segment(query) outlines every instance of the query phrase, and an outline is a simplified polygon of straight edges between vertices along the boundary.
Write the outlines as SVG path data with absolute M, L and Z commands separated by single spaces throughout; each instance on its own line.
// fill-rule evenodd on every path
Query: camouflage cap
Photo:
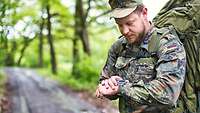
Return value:
M 121 18 L 127 16 L 137 8 L 137 6 L 143 4 L 142 1 L 143 0 L 109 0 L 109 5 L 111 6 L 111 10 L 112 9 L 110 14 L 111 18 Z

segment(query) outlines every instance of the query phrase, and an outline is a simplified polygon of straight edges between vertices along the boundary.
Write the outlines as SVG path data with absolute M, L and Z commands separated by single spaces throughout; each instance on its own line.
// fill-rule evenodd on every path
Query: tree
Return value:
M 75 25 L 74 30 L 75 32 L 73 42 L 73 57 L 74 55 L 73 64 L 73 68 L 72 72 L 75 76 L 76 75 L 78 74 L 78 70 L 76 66 L 79 61 L 79 56 L 78 52 L 79 53 L 77 48 L 78 48 L 77 42 L 80 38 L 83 46 L 83 48 L 84 52 L 89 55 L 91 54 L 89 43 L 87 27 L 87 21 L 86 21 L 90 7 L 90 1 L 92 0 L 89 0 L 88 4 L 88 8 L 86 13 L 84 13 L 85 11 L 83 7 L 83 1 L 81 0 L 76 0 L 75 13 Z
M 87 24 L 87 20 L 86 22 L 88 15 L 88 13 L 90 9 L 90 1 L 92 0 L 88 0 L 88 9 L 86 10 L 84 10 L 83 5 L 83 1 L 81 0 L 76 0 L 76 4 L 75 19 L 75 35 L 76 35 L 80 38 L 83 45 L 83 49 L 85 53 L 89 55 L 91 54 L 89 41 L 88 37 Z
M 54 46 L 54 38 L 56 37 L 53 37 L 52 30 L 53 32 L 52 28 L 52 24 L 53 24 L 51 20 L 53 19 L 53 17 L 57 16 L 57 14 L 52 12 L 52 11 L 54 4 L 60 3 L 57 1 L 59 0 L 45 1 L 47 0 L 43 0 L 39 1 L 39 3 L 41 7 L 41 9 L 40 7 L 42 13 L 41 18 L 43 19 L 40 19 L 40 25 L 39 42 L 39 55 L 38 59 L 39 63 L 38 61 L 39 66 L 42 66 L 43 58 L 42 60 L 43 50 L 42 52 L 43 48 L 43 35 L 42 30 L 46 28 L 48 32 L 47 34 L 47 38 L 48 44 L 50 48 L 50 55 L 51 69 L 52 73 L 56 74 L 57 73 L 57 69 L 56 54 Z M 42 17 L 43 15 L 47 15 L 47 17 Z
M 34 38 L 30 38 L 25 36 L 23 36 L 24 38 L 23 46 L 20 52 L 20 56 L 17 62 L 17 65 L 20 66 L 22 58 L 23 58 L 25 50 L 26 50 L 30 43 Z
M 57 73 L 56 59 L 55 52 L 53 44 L 53 38 L 51 32 L 52 28 L 51 27 L 51 16 L 52 18 L 50 11 L 50 5 L 48 4 L 46 5 L 47 17 L 47 23 L 48 35 L 47 36 L 50 48 L 51 63 L 52 67 L 52 71 L 53 73 Z
M 39 40 L 39 45 L 38 46 L 39 50 L 38 61 L 38 65 L 39 67 L 43 67 L 43 33 L 42 32 L 44 28 L 44 23 L 45 25 L 44 21 L 45 21 L 43 17 L 41 15 L 41 20 L 40 27 L 39 38 L 38 36 Z
M 13 39 L 9 41 L 8 39 L 8 35 L 10 31 L 8 31 L 12 29 L 11 26 L 14 22 L 14 20 L 12 19 L 7 19 L 10 17 L 15 14 L 16 9 L 18 5 L 18 1 L 15 1 L 11 2 L 6 0 L 2 0 L 1 2 L 0 9 L 1 14 L 0 17 L 0 25 L 1 29 L 0 34 L 0 50 L 1 54 L 0 57 L 0 61 L 2 61 L 4 65 L 9 66 L 15 65 L 14 64 L 14 56 L 16 49 L 17 45 L 15 41 L 15 39 Z

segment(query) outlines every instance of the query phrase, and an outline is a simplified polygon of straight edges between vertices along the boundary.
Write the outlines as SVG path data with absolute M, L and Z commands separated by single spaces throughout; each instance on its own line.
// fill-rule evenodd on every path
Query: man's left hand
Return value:
M 117 94 L 119 91 L 119 86 L 118 85 L 116 86 L 111 87 L 113 88 L 109 87 L 107 89 L 107 87 L 100 85 L 99 84 L 99 88 L 98 88 L 100 93 L 105 96 L 109 96 Z
M 103 80 L 99 86 L 99 92 L 103 95 L 107 96 L 116 95 L 119 91 L 119 86 L 117 82 L 117 81 L 122 80 L 122 78 L 118 76 L 112 76 L 111 78 Z

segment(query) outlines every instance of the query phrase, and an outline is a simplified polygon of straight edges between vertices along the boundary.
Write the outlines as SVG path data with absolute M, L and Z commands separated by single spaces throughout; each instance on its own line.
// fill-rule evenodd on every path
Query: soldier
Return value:
M 180 92 L 184 82 L 186 63 L 186 57 L 184 48 L 177 35 L 173 27 L 156 28 L 152 23 L 148 21 L 147 16 L 147 8 L 143 4 L 141 0 L 109 0 L 109 4 L 111 7 L 111 17 L 114 18 L 122 35 L 111 47 L 108 54 L 107 61 L 101 73 L 100 78 L 100 82 L 96 91 L 96 96 L 100 98 L 105 97 L 112 100 L 119 98 L 119 109 L 120 113 L 172 113 L 176 106 Z

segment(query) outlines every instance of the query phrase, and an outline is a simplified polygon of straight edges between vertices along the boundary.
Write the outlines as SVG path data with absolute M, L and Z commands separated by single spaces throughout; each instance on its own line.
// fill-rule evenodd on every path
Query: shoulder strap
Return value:
M 160 38 L 158 38 L 162 35 L 158 35 L 157 31 L 156 29 L 153 33 L 148 46 L 148 50 L 150 53 L 158 51 L 159 47 Z

